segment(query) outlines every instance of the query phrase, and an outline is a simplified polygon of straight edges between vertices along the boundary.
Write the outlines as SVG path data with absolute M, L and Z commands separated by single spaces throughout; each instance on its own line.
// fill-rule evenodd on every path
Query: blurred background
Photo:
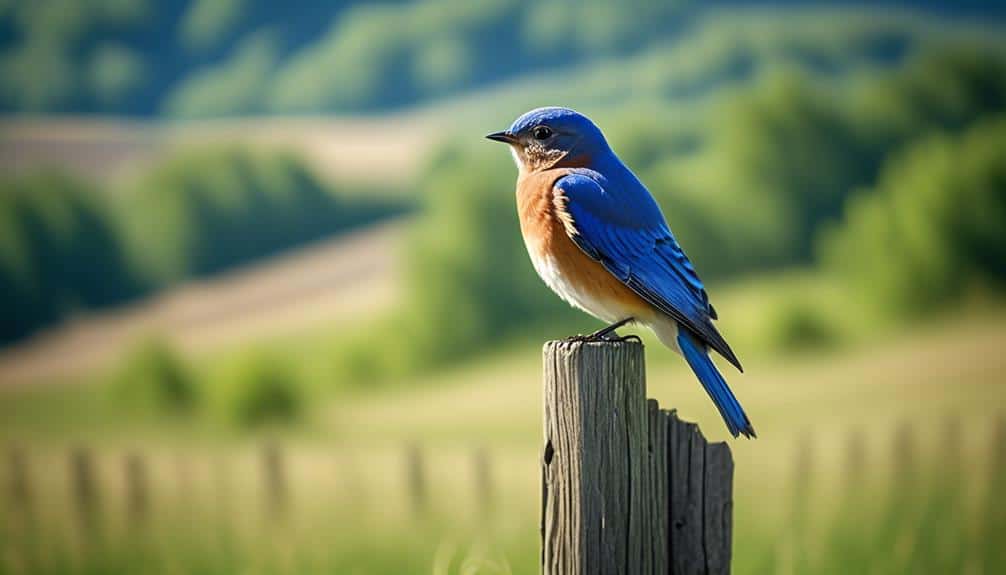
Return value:
M 0 2 L 0 507 L 0 573 L 538 573 L 541 342 L 600 327 L 550 294 L 535 277 L 518 234 L 513 195 L 516 171 L 506 150 L 482 138 L 532 107 L 565 104 L 590 115 L 655 196 L 709 288 L 723 332 L 746 365 L 743 375 L 720 363 L 760 433 L 757 441 L 730 441 L 736 461 L 734 559 L 735 573 L 996 573 L 1006 568 L 1006 403 L 1006 6 L 979 0 L 622 2 L 409 0 L 381 3 L 242 0 L 4 0 Z M 700 425 L 711 440 L 728 439 L 719 416 L 683 363 L 646 334 L 649 394 Z

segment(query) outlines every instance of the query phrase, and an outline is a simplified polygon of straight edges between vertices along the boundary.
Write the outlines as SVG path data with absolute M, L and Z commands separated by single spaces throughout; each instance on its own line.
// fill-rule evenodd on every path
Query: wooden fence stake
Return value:
M 410 501 L 414 515 L 419 516 L 424 515 L 427 509 L 427 488 L 424 467 L 423 454 L 421 448 L 416 444 L 409 444 L 406 449 L 406 477 Z
M 542 458 L 542 562 L 544 574 L 586 574 L 729 573 L 731 549 L 733 461 L 726 444 L 708 444 L 695 424 L 681 422 L 674 412 L 661 411 L 655 401 L 646 402 L 643 345 L 633 342 L 587 343 L 563 341 L 545 344 L 544 439 Z
M 131 452 L 126 454 L 123 464 L 125 483 L 126 513 L 129 523 L 138 527 L 145 524 L 149 514 L 150 498 L 148 484 L 148 473 L 145 460 L 139 452 Z
M 92 452 L 85 447 L 77 447 L 71 451 L 69 459 L 70 476 L 72 492 L 76 507 L 79 526 L 84 534 L 93 538 L 100 502 Z
M 33 493 L 31 487 L 28 458 L 24 449 L 20 446 L 10 446 L 8 454 L 8 503 L 12 511 L 16 511 L 26 522 L 30 516 L 33 505 Z
M 288 495 L 284 456 L 280 447 L 277 443 L 271 442 L 264 446 L 262 454 L 263 473 L 268 511 L 271 519 L 279 519 L 285 515 Z
M 494 500 L 491 465 L 490 459 L 486 448 L 479 448 L 475 450 L 473 458 L 476 503 L 483 520 L 488 519 L 492 513 Z
M 861 494 L 861 491 L 866 481 L 867 455 L 866 441 L 863 431 L 859 429 L 854 429 L 849 434 L 846 440 L 843 470 L 844 474 L 844 487 L 845 497 L 850 506 Z

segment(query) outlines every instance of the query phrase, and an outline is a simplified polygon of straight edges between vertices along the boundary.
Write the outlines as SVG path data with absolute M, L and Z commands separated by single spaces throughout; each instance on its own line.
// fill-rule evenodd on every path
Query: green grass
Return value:
M 489 355 L 439 372 L 413 376 L 370 389 L 324 394 L 332 333 L 315 333 L 266 343 L 305 373 L 316 372 L 309 411 L 302 425 L 245 432 L 210 417 L 183 418 L 127 409 L 107 397 L 100 384 L 6 391 L 0 406 L 0 442 L 22 446 L 29 462 L 33 524 L 21 522 L 8 490 L 1 494 L 0 573 L 250 572 L 255 573 L 537 573 L 540 417 L 540 338 L 518 338 Z M 881 324 L 846 303 L 850 296 L 813 276 L 793 274 L 712 289 L 726 332 L 745 362 L 746 374 L 724 370 L 759 431 L 757 441 L 731 441 L 735 459 L 735 572 L 926 572 L 920 561 L 943 573 L 1003 565 L 993 543 L 1004 533 L 1003 506 L 988 490 L 1002 479 L 1001 441 L 993 435 L 1006 403 L 1005 312 L 989 305 L 960 310 L 907 328 Z M 708 438 L 722 441 L 727 435 L 714 408 L 681 362 L 646 336 L 649 395 L 701 425 Z M 760 339 L 779 301 L 815 301 L 837 338 L 827 345 L 794 351 Z M 95 527 L 82 531 L 68 473 L 67 450 L 82 444 L 93 448 L 99 494 Z M 270 517 L 261 470 L 261 444 L 274 440 L 284 445 L 290 506 L 283 517 Z M 123 466 L 126 453 L 144 453 L 151 485 L 149 520 L 142 529 L 130 526 Z M 406 446 L 421 445 L 428 493 L 424 513 L 414 511 L 406 468 Z M 473 452 L 485 448 L 491 465 L 491 512 L 487 515 L 477 496 Z M 222 358 L 202 357 L 195 361 L 196 372 L 213 371 Z M 898 449 L 900 432 L 912 442 L 912 450 Z

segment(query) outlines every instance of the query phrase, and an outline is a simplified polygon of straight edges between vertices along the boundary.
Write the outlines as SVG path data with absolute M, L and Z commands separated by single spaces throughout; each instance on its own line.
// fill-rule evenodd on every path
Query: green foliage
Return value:
M 317 110 L 371 109 L 413 102 L 474 86 L 488 79 L 511 76 L 555 61 L 576 62 L 591 54 L 612 55 L 636 48 L 670 28 L 681 11 L 679 3 L 659 5 L 649 2 L 630 2 L 616 7 L 604 2 L 588 2 L 585 7 L 560 0 L 533 3 L 504 0 L 476 3 L 460 3 L 453 0 L 422 0 L 398 6 L 355 5 L 317 42 L 295 54 L 278 74 L 271 109 L 282 112 Z M 573 11 L 577 13 L 576 26 L 553 16 Z M 552 15 L 546 25 L 538 18 L 541 13 Z
M 214 47 L 219 42 L 227 35 L 239 20 L 242 12 L 245 8 L 246 0 L 194 0 L 188 5 L 179 28 L 180 42 L 188 49 L 192 51 L 199 51 Z
M 341 195 L 320 180 L 302 161 L 284 153 L 252 152 L 235 148 L 207 148 L 180 153 L 157 167 L 106 205 L 108 196 L 62 174 L 41 174 L 0 181 L 0 286 L 6 296 L 0 304 L 4 319 L 0 332 L 0 341 L 11 341 L 78 311 L 114 304 L 185 278 L 213 273 L 222 269 L 401 212 L 405 204 L 366 194 Z
M 114 109 L 119 105 L 143 84 L 145 72 L 143 68 L 143 61 L 133 50 L 116 44 L 107 44 L 97 48 L 91 58 L 88 75 L 95 98 L 105 109 Z
M 145 0 L 132 2 L 120 0 L 55 0 L 44 2 L 19 2 L 5 14 L 0 14 L 1 23 L 17 31 L 14 41 L 4 44 L 0 59 L 0 103 L 4 108 L 33 112 L 55 112 L 77 109 L 85 102 L 97 106 L 125 98 L 134 89 L 139 78 L 134 68 L 144 57 L 134 52 L 126 52 L 130 47 L 120 47 L 113 53 L 95 33 L 143 26 L 150 14 L 150 3 Z
M 867 83 L 859 90 L 850 106 L 856 113 L 855 118 L 858 130 L 875 146 L 897 146 L 923 133 L 935 130 L 958 131 L 965 129 L 978 118 L 1006 111 L 1006 54 L 999 45 L 963 41 L 925 50 L 910 61 L 906 67 L 885 81 Z
M 268 88 L 268 78 L 277 60 L 278 43 L 274 35 L 263 32 L 248 37 L 236 46 L 232 54 L 223 62 L 192 74 L 169 95 L 165 103 L 165 111 L 174 116 L 197 117 L 248 114 L 263 109 L 263 96 Z
M 254 428 L 269 424 L 291 424 L 301 418 L 305 407 L 304 392 L 290 367 L 280 359 L 261 351 L 252 350 L 244 353 L 222 369 L 222 374 L 210 381 L 216 409 L 225 419 L 241 427 Z
M 60 47 L 49 45 L 43 40 L 35 40 L 3 54 L 0 60 L 0 78 L 19 78 L 16 84 L 8 80 L 0 83 L 0 94 L 8 107 L 29 112 L 39 112 L 64 109 L 71 104 L 73 95 L 75 74 L 71 63 Z
M 180 115 L 186 117 L 263 113 L 370 111 L 415 104 L 528 75 L 535 77 L 535 99 L 554 87 L 578 97 L 695 99 L 772 67 L 793 66 L 822 77 L 839 77 L 859 68 L 894 65 L 922 47 L 936 45 L 951 36 L 992 36 L 1002 31 L 988 20 L 978 24 L 926 14 L 929 1 L 916 12 L 881 12 L 871 7 L 808 8 L 764 7 L 742 11 L 683 0 L 668 2 L 633 0 L 616 4 L 602 0 L 495 0 L 474 3 L 461 0 L 417 0 L 376 4 L 362 1 L 266 0 L 51 0 L 44 2 L 19 2 L 0 12 L 0 27 L 10 32 L 0 42 L 0 108 L 11 111 Z M 609 68 L 622 68 L 621 77 L 585 84 L 583 67 L 607 60 Z M 261 37 L 272 37 L 268 49 L 257 43 Z M 117 45 L 115 54 L 106 51 L 108 42 Z
M 382 90 L 396 95 L 405 88 L 405 81 L 401 80 L 402 60 L 408 52 L 408 16 L 395 7 L 386 5 L 361 5 L 339 19 L 323 39 L 294 56 L 279 74 L 274 88 L 272 102 L 274 109 L 281 111 L 302 111 L 318 109 L 370 108 Z
M 821 313 L 817 308 L 820 302 L 800 301 L 789 301 L 778 305 L 774 312 L 774 316 L 766 330 L 766 335 L 771 339 L 771 344 L 783 351 L 799 351 L 817 349 L 833 346 L 838 341 L 838 335 L 835 328 Z
M 125 194 L 120 216 L 127 232 L 133 261 L 156 285 L 210 273 L 232 265 L 377 219 L 402 209 L 385 201 L 365 197 L 343 198 L 319 179 L 304 163 L 289 155 L 261 153 L 235 148 L 211 148 L 185 151 L 156 167 Z
M 157 339 L 149 339 L 138 343 L 126 356 L 122 364 L 112 378 L 112 391 L 114 398 L 128 406 L 154 410 L 170 414 L 187 414 L 197 409 L 200 403 L 200 393 L 190 369 L 181 356 L 165 342 Z
M 0 329 L 0 339 L 7 340 L 25 335 L 38 326 L 82 309 L 97 307 L 129 297 L 139 292 L 141 285 L 130 269 L 109 212 L 96 192 L 80 182 L 59 174 L 40 174 L 5 181 L 0 186 L 0 278 L 0 289 L 5 295 L 0 304 L 4 320 Z
M 751 205 L 759 206 L 755 215 L 745 211 L 743 218 L 753 218 L 757 226 L 737 222 L 742 234 L 749 233 L 749 251 L 743 255 L 762 265 L 808 260 L 812 252 L 812 239 L 822 222 L 836 219 L 848 191 L 869 178 L 870 164 L 837 102 L 818 92 L 807 81 L 791 76 L 774 77 L 762 88 L 731 103 L 717 136 L 723 148 L 724 174 L 728 180 L 722 184 Z
M 895 313 L 917 313 L 955 301 L 977 287 L 1001 290 L 1006 286 L 1006 236 L 1002 223 L 1006 218 L 1006 120 L 999 119 L 984 122 L 960 136 L 934 136 L 921 141 L 895 157 L 886 165 L 875 190 L 861 194 L 849 203 L 845 225 L 826 238 L 823 249 L 825 259 L 875 302 Z

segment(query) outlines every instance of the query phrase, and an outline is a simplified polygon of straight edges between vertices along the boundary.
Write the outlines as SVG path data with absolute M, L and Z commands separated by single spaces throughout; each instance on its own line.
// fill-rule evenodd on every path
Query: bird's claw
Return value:
M 597 342 L 620 343 L 630 341 L 634 341 L 638 343 L 643 343 L 638 335 L 634 334 L 623 336 L 618 335 L 615 331 L 601 334 L 594 333 L 592 334 L 580 334 L 573 336 L 567 337 L 565 341 L 573 343 L 586 343 Z

